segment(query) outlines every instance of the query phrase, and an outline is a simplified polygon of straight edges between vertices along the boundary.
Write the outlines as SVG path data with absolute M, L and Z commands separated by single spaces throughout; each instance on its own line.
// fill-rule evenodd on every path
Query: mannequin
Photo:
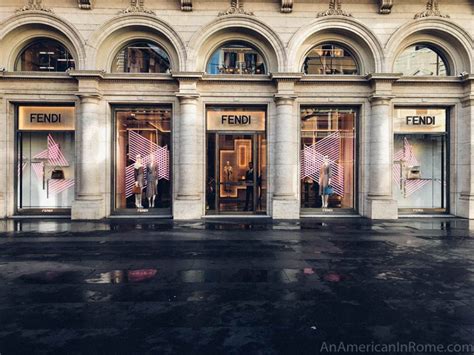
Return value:
M 146 177 L 147 182 L 146 191 L 146 196 L 148 200 L 148 208 L 155 207 L 155 201 L 157 193 L 157 185 L 158 181 L 157 168 L 155 164 L 153 159 L 147 164 Z
M 232 180 L 233 172 L 233 168 L 230 164 L 230 161 L 227 161 L 225 166 L 224 167 L 224 175 L 225 189 L 224 189 L 227 193 L 231 192 L 231 188 L 230 183 Z
M 136 154 L 136 161 L 134 165 L 134 172 L 135 186 L 136 186 L 140 188 L 140 192 L 139 193 L 135 193 L 135 206 L 138 208 L 143 208 L 142 203 L 142 191 L 144 184 L 144 168 L 142 163 L 142 159 L 140 154 Z
M 331 166 L 328 155 L 326 155 L 323 159 L 323 164 L 321 165 L 319 179 L 319 193 L 321 197 L 322 201 L 322 208 L 327 208 L 328 206 L 329 195 L 327 190 L 328 187 L 331 183 Z

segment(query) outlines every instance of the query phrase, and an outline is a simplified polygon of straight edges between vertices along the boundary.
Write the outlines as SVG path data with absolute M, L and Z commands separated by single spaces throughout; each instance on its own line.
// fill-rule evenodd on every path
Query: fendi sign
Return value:
M 265 112 L 261 111 L 207 111 L 207 129 L 215 131 L 265 131 Z
M 75 108 L 71 106 L 60 107 L 50 106 L 19 106 L 18 127 L 19 130 L 50 131 L 56 131 L 75 130 Z
M 394 133 L 415 133 L 446 132 L 446 110 L 442 109 L 395 109 L 394 120 Z

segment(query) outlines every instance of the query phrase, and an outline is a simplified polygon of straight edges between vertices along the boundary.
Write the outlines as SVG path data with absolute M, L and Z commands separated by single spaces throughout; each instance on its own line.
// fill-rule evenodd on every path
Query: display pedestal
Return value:
M 72 204 L 71 215 L 71 220 L 99 220 L 105 218 L 106 215 L 105 210 L 105 206 L 102 198 L 90 198 L 86 199 L 78 199 L 74 200 Z
M 371 219 L 398 219 L 398 204 L 396 200 L 390 199 L 374 199 L 369 197 L 367 201 L 368 205 L 367 212 L 367 217 Z
M 292 220 L 300 218 L 300 210 L 299 201 L 296 199 L 279 199 L 274 197 L 272 203 L 272 218 L 278 220 Z
M 203 204 L 200 198 L 186 199 L 179 199 L 179 197 L 174 201 L 173 208 L 173 218 L 176 220 L 192 220 L 201 219 L 203 214 Z

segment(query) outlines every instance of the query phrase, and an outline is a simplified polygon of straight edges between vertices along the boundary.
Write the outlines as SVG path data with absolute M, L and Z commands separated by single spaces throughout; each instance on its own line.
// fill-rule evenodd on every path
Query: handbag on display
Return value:
M 57 180 L 66 178 L 65 177 L 64 172 L 62 169 L 56 169 L 56 168 L 52 171 L 51 175 L 51 179 Z
M 132 193 L 134 194 L 138 194 L 142 193 L 141 187 L 136 185 L 134 185 L 132 189 Z
M 408 167 L 407 178 L 408 180 L 421 179 L 421 173 L 420 166 L 410 166 L 412 167 Z

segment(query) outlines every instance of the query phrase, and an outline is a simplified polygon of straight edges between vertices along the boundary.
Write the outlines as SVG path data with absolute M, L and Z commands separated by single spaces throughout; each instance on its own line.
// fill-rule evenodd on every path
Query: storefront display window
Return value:
M 147 41 L 140 41 L 131 43 L 121 49 L 115 57 L 112 67 L 112 72 L 123 73 L 165 73 L 170 71 L 170 60 L 168 55 L 162 47 L 155 43 Z
M 408 109 L 395 109 L 394 124 L 394 134 L 393 189 L 394 197 L 398 202 L 399 210 L 410 213 L 430 211 L 445 212 L 447 204 L 447 173 L 446 168 L 447 150 L 446 109 Z
M 353 75 L 358 74 L 358 70 L 357 63 L 350 51 L 338 45 L 329 43 L 327 44 L 322 44 L 315 47 L 310 51 L 305 60 L 303 66 L 303 72 L 306 74 L 333 75 Z
M 34 41 L 27 48 L 23 50 L 18 59 L 15 66 L 15 71 L 34 71 L 57 72 L 65 72 L 66 70 L 75 68 L 75 60 L 65 46 L 58 41 L 46 38 L 42 38 Z
M 355 127 L 357 111 L 351 108 L 336 108 L 302 107 L 301 112 L 301 183 L 300 187 L 301 193 L 301 207 L 307 209 L 353 209 L 355 193 L 355 142 L 356 134 Z
M 115 113 L 116 136 L 115 169 L 115 209 L 118 211 L 126 209 L 134 209 L 140 212 L 169 212 L 171 205 L 171 174 L 170 170 L 171 128 L 171 107 L 166 107 L 142 108 L 116 108 Z
M 263 57 L 256 48 L 248 44 L 240 42 L 235 43 L 229 43 L 216 50 L 212 56 L 207 66 L 207 74 L 266 74 L 266 68 Z
M 401 73 L 406 76 L 445 76 L 449 75 L 446 63 L 441 54 L 433 47 L 429 45 L 417 44 L 418 45 L 413 45 L 405 49 L 396 60 L 394 68 L 394 72 Z
M 39 210 L 39 212 L 56 212 L 61 209 L 70 209 L 74 196 L 75 174 L 75 147 L 74 126 L 75 116 L 74 107 L 20 106 L 18 110 L 17 151 L 17 208 L 19 212 L 27 212 L 33 210 Z
M 267 158 L 266 154 L 267 144 L 265 135 L 266 115 L 264 110 L 252 108 L 209 107 L 207 111 L 207 173 L 206 196 L 206 209 L 208 213 L 264 213 L 266 209 L 267 181 Z

